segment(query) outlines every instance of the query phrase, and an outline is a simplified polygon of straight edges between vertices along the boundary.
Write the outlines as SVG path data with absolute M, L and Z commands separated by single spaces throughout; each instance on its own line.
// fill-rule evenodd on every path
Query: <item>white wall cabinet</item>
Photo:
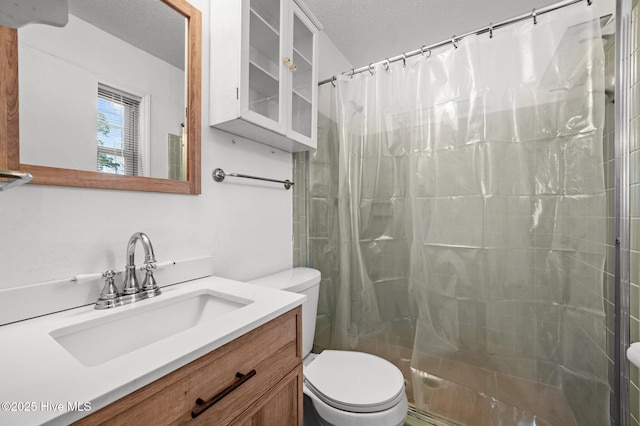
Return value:
M 235 134 L 291 152 L 304 151 L 316 148 L 317 127 L 317 40 L 318 28 L 311 17 L 293 0 L 211 0 L 210 79 L 210 125 Z

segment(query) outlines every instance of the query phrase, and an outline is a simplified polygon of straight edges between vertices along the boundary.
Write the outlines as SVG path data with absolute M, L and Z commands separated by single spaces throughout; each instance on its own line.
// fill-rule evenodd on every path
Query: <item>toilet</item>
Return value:
M 326 350 L 318 355 L 311 353 L 314 338 L 320 279 L 320 272 L 314 269 L 298 267 L 249 281 L 250 283 L 276 289 L 304 294 L 308 297 L 302 306 L 302 341 L 304 372 L 304 380 L 303 391 L 305 396 L 304 413 L 304 426 L 320 425 L 325 426 L 403 426 L 407 413 L 408 403 L 403 375 L 395 365 L 377 356 L 361 352 L 349 351 Z

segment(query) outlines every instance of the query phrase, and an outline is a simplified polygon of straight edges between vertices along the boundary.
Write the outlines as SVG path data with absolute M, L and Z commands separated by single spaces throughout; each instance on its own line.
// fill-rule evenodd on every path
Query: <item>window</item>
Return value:
M 140 110 L 141 98 L 104 85 L 99 84 L 98 88 L 97 111 L 97 171 L 107 173 L 139 176 L 143 175 L 141 155 L 141 139 Z

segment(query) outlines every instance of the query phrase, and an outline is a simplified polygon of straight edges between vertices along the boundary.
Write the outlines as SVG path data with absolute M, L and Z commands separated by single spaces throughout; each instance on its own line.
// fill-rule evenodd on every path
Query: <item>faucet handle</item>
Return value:
M 155 278 L 153 274 L 154 270 L 160 269 L 166 267 L 175 265 L 177 263 L 174 261 L 167 261 L 163 262 L 145 262 L 145 264 L 139 268 L 140 271 L 145 272 L 145 277 L 142 286 L 141 291 L 146 293 L 148 297 L 152 297 L 161 294 L 159 287 Z
M 106 270 L 102 275 L 105 279 L 105 284 L 101 293 L 96 303 L 95 309 L 104 309 L 113 307 L 118 306 L 121 304 L 119 297 L 120 295 L 115 284 L 114 277 L 121 273 L 113 270 Z
M 144 266 L 140 269 L 145 271 L 145 277 L 142 285 L 141 292 L 146 293 L 147 297 L 153 297 L 161 294 L 161 291 L 154 276 L 153 277 L 153 272 L 157 267 L 156 262 L 150 262 L 144 264 Z
M 176 264 L 176 262 L 174 261 L 167 261 L 163 262 L 152 262 L 146 263 L 138 269 L 142 272 L 145 272 L 149 270 L 157 269 L 161 269 L 168 266 L 172 266 Z

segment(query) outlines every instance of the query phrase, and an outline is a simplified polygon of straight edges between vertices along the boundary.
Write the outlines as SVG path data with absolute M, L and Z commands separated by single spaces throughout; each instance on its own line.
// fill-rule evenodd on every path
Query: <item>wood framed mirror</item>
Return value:
M 176 107 L 182 120 L 172 120 L 174 130 L 163 129 L 157 132 L 159 137 L 153 137 L 154 129 L 149 131 L 153 143 L 160 139 L 164 158 L 171 157 L 172 146 L 180 146 L 182 164 L 177 172 L 162 171 L 169 176 L 153 177 L 159 174 L 146 171 L 146 175 L 124 175 L 122 164 L 113 161 L 108 149 L 112 144 L 101 141 L 100 91 L 94 95 L 93 108 L 78 109 L 82 114 L 95 117 L 95 121 L 81 125 L 97 136 L 90 136 L 83 144 L 92 150 L 92 164 L 77 167 L 65 165 L 43 164 L 49 161 L 32 162 L 25 154 L 29 152 L 42 152 L 72 138 L 77 131 L 53 131 L 41 134 L 46 136 L 46 140 L 37 139 L 36 146 L 26 146 L 26 137 L 21 141 L 21 134 L 32 136 L 33 128 L 41 127 L 47 130 L 52 122 L 80 120 L 78 114 L 74 112 L 61 120 L 55 116 L 57 112 L 56 104 L 46 106 L 47 116 L 44 120 L 20 117 L 21 102 L 28 104 L 30 98 L 23 99 L 19 92 L 30 92 L 19 79 L 25 69 L 20 70 L 19 40 L 21 30 L 0 26 L 0 115 L 0 170 L 10 170 L 31 173 L 33 177 L 32 184 L 185 194 L 199 194 L 201 190 L 201 167 L 200 160 L 201 130 L 201 37 L 202 28 L 201 12 L 185 0 L 157 0 L 159 4 L 167 6 L 171 12 L 184 18 L 184 46 L 182 52 L 184 59 L 183 82 L 167 85 L 177 87 L 183 98 L 185 110 L 180 111 L 180 106 Z M 102 135 L 127 133 L 116 124 L 111 130 L 102 128 Z M 64 93 L 74 94 L 81 91 L 79 82 L 70 78 L 71 89 Z M 38 99 L 38 92 L 31 91 L 31 103 L 26 111 L 30 113 L 39 106 L 33 103 L 33 99 Z M 147 118 L 152 112 L 164 111 L 164 107 L 156 105 L 147 108 Z M 157 118 L 152 116 L 149 121 L 164 122 L 164 117 Z M 55 84 L 39 82 L 41 87 L 51 87 Z M 151 94 L 148 98 L 154 101 L 162 96 Z M 107 155 L 101 154 L 100 145 L 105 146 Z M 59 155 L 68 158 L 76 155 L 75 151 L 71 154 Z M 167 31 L 160 25 L 153 25 L 160 31 Z M 152 66 L 153 73 L 163 74 Z M 137 56 L 148 56 L 142 50 Z M 109 172 L 98 172 L 112 166 Z M 75 52 L 72 47 L 65 47 L 67 51 Z M 98 41 L 94 41 L 96 47 L 102 48 Z M 60 101 L 60 109 L 67 105 Z M 109 80 L 100 84 L 111 85 Z M 124 2 L 130 5 L 136 2 Z

